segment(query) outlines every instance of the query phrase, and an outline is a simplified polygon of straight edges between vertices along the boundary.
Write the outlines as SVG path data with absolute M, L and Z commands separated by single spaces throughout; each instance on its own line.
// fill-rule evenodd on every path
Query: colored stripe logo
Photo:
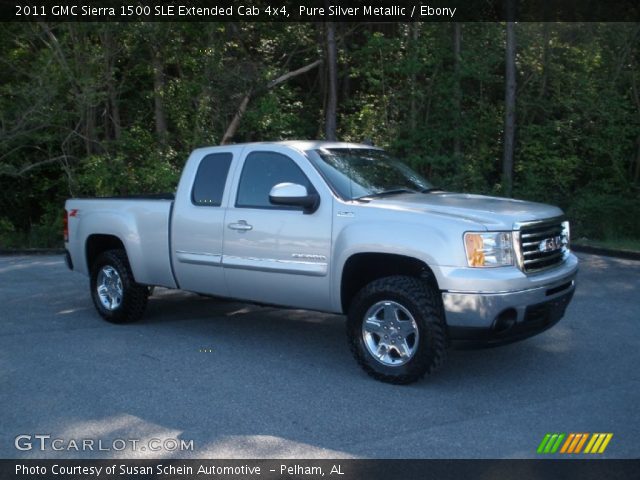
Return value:
M 590 454 L 600 454 L 604 452 L 613 436 L 613 433 L 571 433 L 567 434 L 563 433 L 547 433 L 542 440 L 537 449 L 537 454 L 553 454 L 557 453 L 566 454 L 577 454 L 581 453 Z

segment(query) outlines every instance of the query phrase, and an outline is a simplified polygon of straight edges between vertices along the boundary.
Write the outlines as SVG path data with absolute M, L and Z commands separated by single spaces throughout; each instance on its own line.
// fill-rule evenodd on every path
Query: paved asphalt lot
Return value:
M 151 298 L 145 319 L 136 325 L 116 326 L 102 321 L 94 311 L 85 277 L 67 270 L 60 256 L 0 257 L 0 458 L 160 458 L 164 457 L 227 458 L 535 458 L 538 444 L 546 432 L 614 432 L 614 437 L 602 458 L 640 458 L 640 262 L 582 254 L 578 290 L 565 318 L 554 328 L 532 339 L 500 348 L 451 352 L 447 364 L 437 375 L 410 386 L 391 386 L 367 378 L 351 357 L 346 344 L 342 317 L 225 302 L 180 292 L 160 290 Z M 64 439 L 63 449 L 70 440 L 101 439 L 103 448 L 122 446 L 112 440 L 123 439 L 129 443 L 124 451 L 39 450 L 17 451 L 13 441 L 19 434 L 47 434 Z M 193 440 L 194 451 L 131 451 L 131 438 L 145 445 L 151 438 Z

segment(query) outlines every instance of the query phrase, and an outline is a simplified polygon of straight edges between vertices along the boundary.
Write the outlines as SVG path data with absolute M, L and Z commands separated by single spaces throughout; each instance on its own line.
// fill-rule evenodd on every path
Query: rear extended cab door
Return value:
M 242 149 L 238 145 L 227 147 L 214 147 L 195 150 L 191 155 L 184 169 L 177 192 L 170 226 L 171 230 L 171 249 L 172 265 L 179 288 L 200 293 L 221 296 L 229 296 L 222 269 L 225 212 L 228 201 L 233 170 L 237 164 Z
M 223 269 L 230 296 L 257 302 L 320 310 L 330 310 L 330 265 L 333 198 L 325 182 L 303 154 L 293 148 L 283 145 L 251 145 L 244 149 L 234 173 L 226 217 L 223 250 Z M 320 195 L 320 204 L 314 213 L 305 213 L 301 208 L 274 205 L 269 202 L 269 193 L 274 184 L 289 182 L 302 184 Z

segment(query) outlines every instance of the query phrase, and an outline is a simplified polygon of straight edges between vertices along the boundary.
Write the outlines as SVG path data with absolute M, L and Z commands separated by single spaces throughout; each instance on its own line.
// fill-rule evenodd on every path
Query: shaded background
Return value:
M 513 196 L 560 205 L 572 219 L 575 237 L 637 247 L 640 242 L 640 45 L 640 25 L 636 23 L 385 23 L 39 23 L 4 23 L 0 35 L 0 248 L 61 246 L 62 206 L 66 197 L 143 193 L 174 190 L 187 155 L 195 147 L 220 143 L 225 137 L 232 142 L 336 137 L 348 141 L 370 140 L 402 157 L 437 185 L 450 190 Z M 514 154 L 505 153 L 505 74 L 511 57 L 515 59 Z M 512 27 L 511 55 L 507 43 L 507 29 Z

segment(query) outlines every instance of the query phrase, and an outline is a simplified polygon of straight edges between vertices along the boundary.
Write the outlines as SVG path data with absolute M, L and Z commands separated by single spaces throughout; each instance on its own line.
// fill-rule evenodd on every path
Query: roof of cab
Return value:
M 202 147 L 195 150 L 207 150 L 205 151 L 217 150 L 225 148 L 234 150 L 248 146 L 278 145 L 287 146 L 302 152 L 319 149 L 335 149 L 339 148 L 360 149 L 380 149 L 380 147 L 370 145 L 344 142 L 317 140 L 289 140 L 285 141 L 255 142 Z
M 329 141 L 319 140 L 294 140 L 290 141 L 272 142 L 278 144 L 285 145 L 304 151 L 319 149 L 324 148 L 329 149 L 346 148 L 353 149 L 362 148 L 369 149 L 374 148 L 378 149 L 379 148 L 371 145 L 346 142 Z

